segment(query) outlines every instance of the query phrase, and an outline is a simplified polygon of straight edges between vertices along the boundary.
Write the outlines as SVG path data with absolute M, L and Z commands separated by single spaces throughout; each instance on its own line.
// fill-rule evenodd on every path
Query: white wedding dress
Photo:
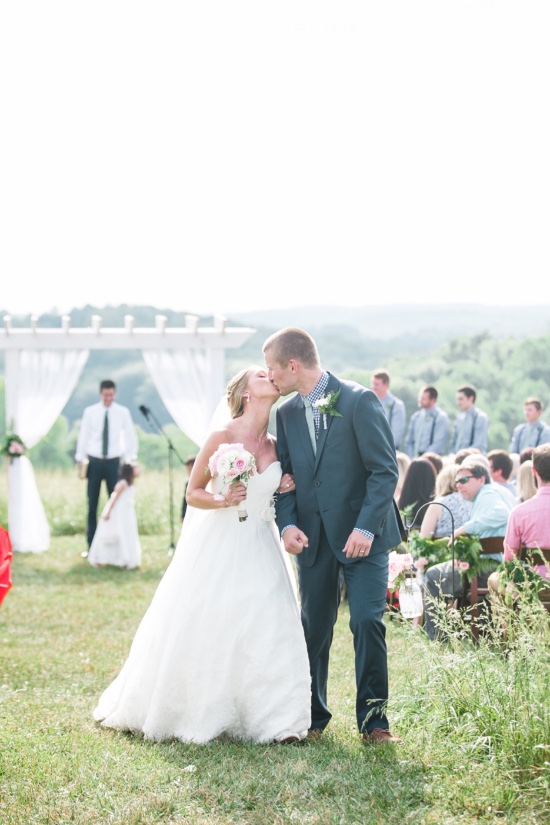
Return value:
M 107 727 L 140 732 L 153 741 L 174 737 L 186 742 L 204 743 L 222 735 L 260 743 L 305 736 L 310 724 L 310 673 L 291 564 L 282 547 L 274 522 L 270 500 L 281 479 L 281 466 L 278 461 L 250 478 L 246 503 L 248 520 L 239 522 L 236 508 L 205 510 L 188 508 L 177 550 L 138 629 L 128 657 L 118 677 L 103 693 L 93 715 Z

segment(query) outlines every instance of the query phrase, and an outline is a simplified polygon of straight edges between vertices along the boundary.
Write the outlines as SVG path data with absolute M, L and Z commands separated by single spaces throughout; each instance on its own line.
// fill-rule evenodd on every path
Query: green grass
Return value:
M 197 747 L 172 741 L 159 744 L 101 728 L 90 715 L 99 695 L 120 669 L 140 620 L 169 561 L 168 531 L 142 537 L 144 560 L 141 570 L 93 569 L 79 556 L 85 542 L 82 535 L 53 537 L 51 550 L 42 555 L 16 554 L 13 564 L 14 585 L 0 608 L 0 821 L 5 825 L 36 823 L 113 823 L 120 825 L 167 823 L 267 825 L 271 823 L 375 823 L 547 823 L 550 752 L 538 746 L 550 743 L 549 638 L 547 616 L 538 616 L 536 627 L 518 621 L 507 647 L 487 641 L 473 647 L 456 631 L 447 645 L 432 644 L 407 624 L 388 620 L 391 697 L 389 713 L 393 729 L 405 739 L 403 747 L 375 748 L 362 745 L 354 726 L 354 673 L 347 607 L 343 604 L 335 632 L 329 689 L 333 720 L 320 741 L 294 746 L 260 746 L 222 742 Z M 73 495 L 73 483 L 60 481 L 58 500 Z

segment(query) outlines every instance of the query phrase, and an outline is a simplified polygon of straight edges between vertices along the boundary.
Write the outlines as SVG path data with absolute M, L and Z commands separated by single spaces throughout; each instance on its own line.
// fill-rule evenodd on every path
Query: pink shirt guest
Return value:
M 511 511 L 504 542 L 505 546 L 504 561 L 509 561 L 515 558 L 518 550 L 522 547 L 538 548 L 550 548 L 550 445 L 544 444 L 534 450 L 533 457 L 533 473 L 538 486 L 537 494 L 530 499 L 518 505 Z M 533 567 L 542 576 L 550 580 L 550 575 L 544 564 Z

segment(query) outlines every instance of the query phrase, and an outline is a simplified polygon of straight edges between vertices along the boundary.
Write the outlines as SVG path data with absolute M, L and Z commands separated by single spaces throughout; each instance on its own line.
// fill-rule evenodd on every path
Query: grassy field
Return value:
M 400 747 L 374 748 L 362 745 L 354 726 L 354 684 L 352 648 L 346 604 L 342 606 L 335 633 L 329 689 L 334 718 L 320 741 L 293 746 L 258 746 L 217 742 L 203 747 L 171 742 L 157 743 L 103 729 L 90 716 L 99 694 L 119 670 L 137 626 L 169 561 L 166 521 L 156 534 L 143 534 L 144 561 L 140 571 L 94 570 L 79 556 L 85 542 L 82 534 L 54 536 L 50 550 L 41 556 L 16 554 L 13 565 L 14 585 L 0 608 L 0 821 L 5 825 L 36 823 L 115 823 L 121 825 L 164 823 L 222 824 L 315 823 L 400 823 L 547 822 L 550 779 L 550 695 L 548 677 L 550 631 L 546 614 L 535 614 L 535 624 L 516 626 L 506 649 L 483 642 L 476 647 L 463 638 L 460 624 L 446 646 L 430 643 L 408 624 L 388 620 L 391 697 L 389 711 L 392 727 L 406 742 Z M 65 506 L 68 520 L 82 520 L 83 485 L 71 477 L 58 478 L 55 491 L 50 477 L 38 479 L 43 492 L 49 489 L 48 513 Z M 138 508 L 163 507 L 163 477 L 139 480 Z

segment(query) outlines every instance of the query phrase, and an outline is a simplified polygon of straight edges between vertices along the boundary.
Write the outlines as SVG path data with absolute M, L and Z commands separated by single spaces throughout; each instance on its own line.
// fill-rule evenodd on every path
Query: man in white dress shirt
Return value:
M 121 458 L 127 463 L 134 463 L 137 457 L 138 445 L 137 438 L 129 409 L 114 402 L 116 391 L 115 383 L 110 380 L 103 380 L 100 385 L 101 402 L 85 408 L 79 433 L 75 458 L 78 463 L 89 461 L 87 474 L 88 482 L 88 509 L 87 532 L 88 548 L 91 544 L 97 527 L 97 511 L 101 484 L 104 480 L 110 497 L 118 480 L 118 475 Z

